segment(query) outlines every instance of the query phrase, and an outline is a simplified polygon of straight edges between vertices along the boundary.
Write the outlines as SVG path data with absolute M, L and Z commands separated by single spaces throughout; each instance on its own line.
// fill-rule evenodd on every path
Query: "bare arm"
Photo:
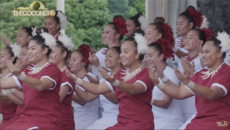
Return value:
M 10 77 L 6 79 L 2 79 L 1 77 L 0 82 L 1 88 L 4 89 L 17 88 L 18 86 L 13 78 L 14 77 Z
M 73 96 L 72 100 L 76 103 L 82 106 L 83 106 L 87 103 L 85 102 L 78 97 L 77 95 L 73 94 Z
M 81 89 L 76 85 L 75 90 L 75 92 L 83 101 L 88 102 L 92 101 L 99 97 L 99 95 L 95 95 L 88 92 L 86 92 Z
M 145 87 L 142 83 L 136 82 L 133 84 L 131 84 L 123 82 L 120 81 L 118 86 L 116 86 L 118 89 L 125 93 L 130 94 L 128 95 L 133 95 L 137 94 L 142 93 L 144 92 L 146 88 Z M 111 84 L 115 82 L 115 76 L 113 75 L 108 75 L 108 73 L 103 69 L 101 69 L 100 72 L 103 78 L 107 80 Z
M 119 100 L 117 98 L 115 93 L 110 92 L 108 93 L 103 94 L 109 101 L 115 104 L 118 104 L 119 102 Z
M 14 94 L 10 93 L 7 93 L 7 95 L 5 97 L 15 104 L 18 105 L 23 105 L 24 103 L 25 102 L 17 98 Z M 15 89 L 15 91 L 16 91 L 16 90 Z M 17 89 L 17 91 L 18 91 L 18 90 Z
M 67 85 L 63 85 L 65 86 L 61 86 L 60 89 L 59 94 L 60 98 L 60 102 L 62 102 L 62 101 L 68 93 L 70 91 L 70 87 Z

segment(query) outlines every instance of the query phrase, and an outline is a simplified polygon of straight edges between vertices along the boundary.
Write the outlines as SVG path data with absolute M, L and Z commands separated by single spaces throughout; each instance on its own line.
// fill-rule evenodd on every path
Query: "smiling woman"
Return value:
M 7 62 L 10 72 L 18 78 L 22 83 L 23 92 L 25 105 L 21 111 L 21 116 L 13 123 L 6 128 L 8 129 L 28 129 L 32 128 L 51 129 L 58 129 L 62 128 L 60 121 L 61 117 L 60 106 L 59 92 L 60 88 L 60 79 L 59 75 L 61 74 L 57 66 L 49 62 L 48 57 L 51 52 L 51 48 L 55 45 L 55 40 L 50 34 L 46 33 L 42 33 L 39 35 L 37 35 L 31 38 L 28 48 L 28 54 L 29 60 L 36 65 L 29 67 L 23 72 L 16 67 L 11 63 Z M 33 115 L 32 117 L 28 115 Z M 45 97 L 45 102 L 44 100 Z
M 195 99 L 197 113 L 190 123 L 186 126 L 186 129 L 229 129 L 230 126 L 226 123 L 230 121 L 230 115 L 226 112 L 230 109 L 229 106 L 230 106 L 228 101 L 230 97 L 230 95 L 228 92 L 230 89 L 230 84 L 229 80 L 230 76 L 230 68 L 223 61 L 225 57 L 227 52 L 229 52 L 230 48 L 229 36 L 225 33 L 219 33 L 217 37 L 211 38 L 204 43 L 202 50 L 203 54 L 202 53 L 202 58 L 206 67 L 196 72 L 193 76 L 190 74 L 194 72 L 192 65 L 187 61 L 181 60 L 184 71 L 183 73 L 176 68 L 175 69 L 176 74 L 179 79 L 183 84 L 179 86 L 174 84 L 168 79 L 164 81 L 159 81 L 157 76 L 154 75 L 154 72 L 150 73 L 150 77 L 160 90 L 172 97 L 178 99 L 184 99 L 195 95 Z M 160 77 L 166 79 L 162 72 Z M 215 115 L 215 118 L 212 116 Z

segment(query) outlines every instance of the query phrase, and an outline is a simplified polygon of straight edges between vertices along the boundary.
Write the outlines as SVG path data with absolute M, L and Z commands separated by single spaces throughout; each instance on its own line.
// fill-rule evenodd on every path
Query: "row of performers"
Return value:
M 1 113 L 3 116 L 3 120 L 1 124 L 1 129 L 229 129 L 230 115 L 229 111 L 230 107 L 230 81 L 230 69 L 228 65 L 230 46 L 229 34 L 223 32 L 214 37 L 212 30 L 208 29 L 207 19 L 204 17 L 192 7 L 188 7 L 188 9 L 180 14 L 177 21 L 177 30 L 180 37 L 174 40 L 172 31 L 169 25 L 165 23 L 163 18 L 156 18 L 154 23 L 148 24 L 142 15 L 138 14 L 125 21 L 122 16 L 115 16 L 112 22 L 107 24 L 104 28 L 102 36 L 103 44 L 107 46 L 94 54 L 90 52 L 95 51 L 86 45 L 82 45 L 76 50 L 72 52 L 74 45 L 71 40 L 67 35 L 60 34 L 59 31 L 67 26 L 67 18 L 62 12 L 58 11 L 54 17 L 47 17 L 45 21 L 45 27 L 37 29 L 35 27 L 23 28 L 18 31 L 16 40 L 17 44 L 10 44 L 9 40 L 3 37 L 4 41 L 8 46 L 0 51 L 1 57 Z M 128 36 L 121 45 L 121 41 L 124 35 Z

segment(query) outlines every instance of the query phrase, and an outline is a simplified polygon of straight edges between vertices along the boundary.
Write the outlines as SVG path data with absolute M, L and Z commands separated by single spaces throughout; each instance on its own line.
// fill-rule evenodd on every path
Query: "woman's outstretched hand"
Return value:
M 68 77 L 75 82 L 76 80 L 77 82 L 78 77 L 74 74 L 70 72 L 69 71 L 67 68 L 64 68 L 64 70 L 67 76 Z
M 111 83 L 111 84 L 115 82 L 115 74 L 113 74 L 109 75 L 107 71 L 103 69 L 100 69 L 99 71 L 102 77 L 106 80 Z

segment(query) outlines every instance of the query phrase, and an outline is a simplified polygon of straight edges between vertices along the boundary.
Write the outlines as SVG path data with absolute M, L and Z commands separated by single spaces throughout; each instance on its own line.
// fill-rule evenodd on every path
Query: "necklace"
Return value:
M 10 73 L 3 78 L 4 79 L 6 79 L 10 77 L 11 75 L 12 77 L 12 73 Z
M 124 72 L 121 72 L 121 74 L 126 76 L 122 77 L 121 77 L 125 83 L 126 80 L 127 81 L 132 78 L 141 71 L 141 69 L 143 65 L 140 65 L 140 67 L 131 73 L 129 73 L 129 69 L 124 70 L 120 70 Z
M 205 75 L 203 76 L 201 76 L 203 80 L 204 78 L 204 80 L 210 77 L 211 75 L 211 78 L 215 75 L 224 63 L 224 61 L 215 71 L 212 72 L 211 73 L 209 68 L 206 72 L 200 72 Z
M 40 67 L 36 68 L 36 65 L 33 65 L 33 67 L 30 67 L 27 69 L 32 71 L 28 73 L 32 74 L 36 74 L 42 70 L 44 68 L 49 65 L 50 62 L 48 61 L 47 63 Z

